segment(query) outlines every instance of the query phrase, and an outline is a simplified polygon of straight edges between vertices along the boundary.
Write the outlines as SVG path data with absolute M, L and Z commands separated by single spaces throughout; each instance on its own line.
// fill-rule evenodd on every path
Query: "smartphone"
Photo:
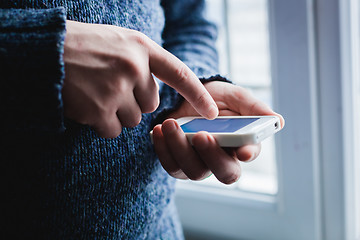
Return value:
M 219 116 L 213 120 L 209 120 L 201 117 L 185 117 L 177 119 L 176 120 L 186 135 L 191 144 L 192 137 L 199 131 L 207 131 L 214 137 L 219 145 L 223 147 L 238 147 L 244 145 L 261 143 L 260 142 L 279 131 L 281 129 L 280 124 L 280 119 L 276 116 Z M 151 134 L 151 139 L 152 137 L 152 131 Z

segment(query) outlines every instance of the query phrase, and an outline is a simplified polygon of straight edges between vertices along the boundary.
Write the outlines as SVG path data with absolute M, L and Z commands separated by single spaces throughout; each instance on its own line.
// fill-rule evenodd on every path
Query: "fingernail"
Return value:
M 201 114 L 203 116 L 207 118 L 208 119 L 213 119 L 217 117 L 219 113 L 219 112 L 218 108 L 216 104 L 211 104 L 206 111 Z

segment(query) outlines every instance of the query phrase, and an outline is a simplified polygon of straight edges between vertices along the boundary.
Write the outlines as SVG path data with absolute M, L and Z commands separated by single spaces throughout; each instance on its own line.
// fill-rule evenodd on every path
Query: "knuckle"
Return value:
M 136 126 L 140 124 L 142 118 L 141 113 L 137 113 L 139 114 L 134 114 L 130 117 L 125 118 L 127 119 L 122 120 L 123 125 L 126 127 L 127 127 L 131 128 Z
M 145 113 L 150 113 L 154 111 L 158 108 L 160 101 L 158 95 L 154 96 L 150 101 L 145 102 L 141 108 L 142 112 Z
M 114 73 L 115 79 L 119 79 L 118 76 L 128 76 L 133 81 L 137 81 L 141 80 L 146 79 L 149 73 L 149 69 L 146 63 L 142 57 L 135 54 L 134 56 L 130 56 L 126 57 L 122 56 L 119 56 L 111 61 L 109 65 L 111 70 L 109 71 L 113 73 Z
M 98 104 L 93 104 L 93 106 L 88 110 L 86 115 L 83 116 L 87 119 L 87 124 L 88 124 L 93 127 L 94 127 L 100 131 L 106 126 L 106 119 L 107 113 L 105 109 L 103 108 Z
M 121 132 L 121 129 L 117 130 L 107 127 L 101 126 L 103 127 L 94 127 L 95 132 L 101 137 L 104 138 L 115 138 L 119 136 Z
M 122 128 L 118 126 L 118 125 L 111 122 L 112 121 L 105 120 L 105 118 L 102 118 L 95 124 L 93 126 L 94 129 L 100 137 L 105 138 L 115 138 L 117 137 L 121 134 Z
M 134 31 L 133 38 L 134 41 L 141 46 L 142 46 L 146 47 L 148 44 L 148 37 L 144 34 L 140 32 Z
M 97 116 L 98 121 L 102 123 L 103 123 L 104 126 L 107 122 L 108 117 L 110 117 L 109 114 L 110 116 L 109 112 L 109 108 L 108 110 L 104 105 L 98 105 L 100 104 L 96 105 L 93 115 L 94 113 L 94 116 Z
M 116 60 L 117 70 L 119 74 L 131 75 L 132 79 L 142 79 L 144 76 L 145 75 L 143 70 L 142 69 L 142 65 L 140 61 L 137 57 L 123 57 L 121 58 Z M 120 68 L 118 67 L 121 66 Z
M 176 70 L 177 81 L 182 82 L 186 81 L 188 80 L 190 76 L 189 77 L 189 72 L 186 66 L 187 65 L 181 64 Z
M 148 66 L 143 62 L 143 60 L 138 59 L 137 60 L 135 56 L 133 59 L 128 60 L 124 67 L 123 71 L 125 71 L 120 74 L 125 74 L 131 82 L 134 87 L 143 85 L 146 83 L 150 71 Z
M 141 114 L 138 114 L 136 119 L 134 119 L 133 123 L 133 127 L 139 125 L 142 119 L 142 118 Z

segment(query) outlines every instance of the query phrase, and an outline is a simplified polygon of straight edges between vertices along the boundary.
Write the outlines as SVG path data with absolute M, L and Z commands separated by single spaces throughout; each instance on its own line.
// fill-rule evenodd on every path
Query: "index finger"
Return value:
M 153 43 L 149 55 L 149 63 L 151 72 L 155 75 L 162 81 L 177 90 L 195 109 L 201 116 L 212 119 L 218 116 L 218 108 L 214 100 L 195 74 L 179 59 L 155 43 Z

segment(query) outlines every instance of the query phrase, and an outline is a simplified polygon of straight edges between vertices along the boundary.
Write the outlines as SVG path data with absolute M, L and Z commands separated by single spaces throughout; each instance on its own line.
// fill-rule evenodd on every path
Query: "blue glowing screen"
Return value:
M 260 118 L 224 118 L 220 119 L 209 120 L 205 119 L 195 119 L 185 124 L 181 125 L 181 129 L 182 128 L 184 132 L 196 132 L 200 131 L 215 132 L 223 132 L 230 133 L 236 131 L 245 126 L 259 119 Z

